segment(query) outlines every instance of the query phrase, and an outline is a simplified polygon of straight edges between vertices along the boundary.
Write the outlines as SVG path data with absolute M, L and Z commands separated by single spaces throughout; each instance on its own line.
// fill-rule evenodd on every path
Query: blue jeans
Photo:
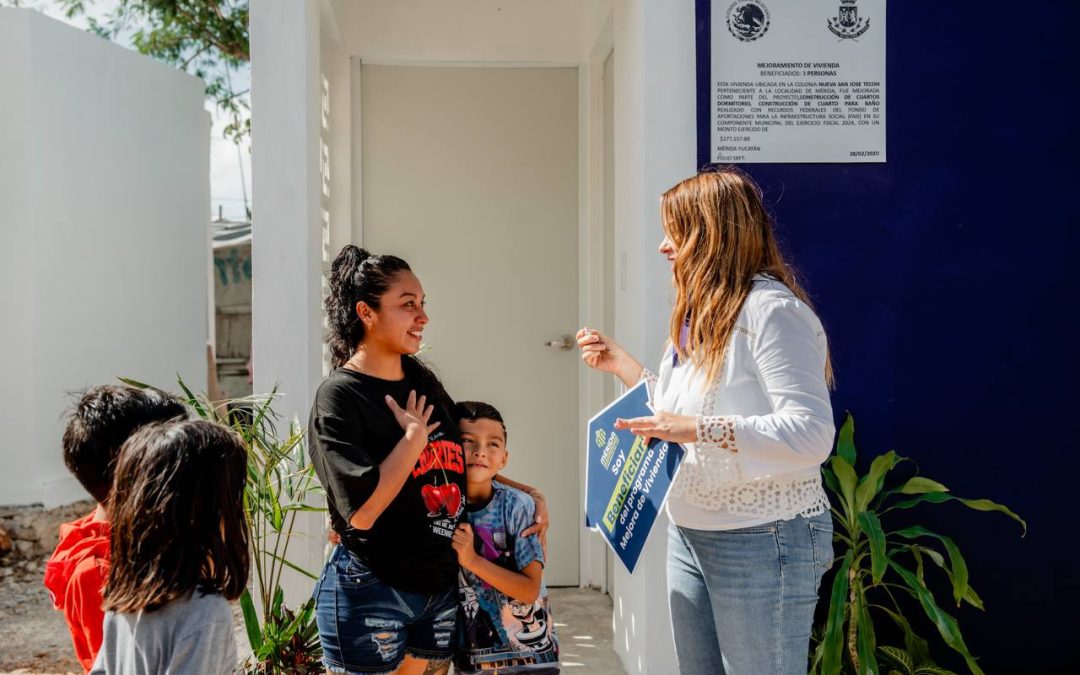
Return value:
M 336 673 L 392 673 L 408 654 L 420 659 L 441 660 L 450 658 L 454 647 L 457 607 L 457 587 L 432 595 L 400 591 L 384 583 L 357 558 L 342 545 L 337 545 L 314 590 L 316 601 L 316 621 L 324 654 L 323 663 L 328 671 Z
M 669 525 L 667 569 L 670 607 L 680 675 L 805 675 L 808 668 L 809 641 L 820 580 L 833 561 L 831 514 L 827 513 L 810 518 L 800 517 L 737 530 L 704 531 Z

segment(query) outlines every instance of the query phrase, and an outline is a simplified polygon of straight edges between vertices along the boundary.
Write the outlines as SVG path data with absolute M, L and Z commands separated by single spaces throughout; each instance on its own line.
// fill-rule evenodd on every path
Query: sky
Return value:
M 226 220 L 245 220 L 245 190 L 249 208 L 251 201 L 251 154 L 250 137 L 246 138 L 239 147 L 232 141 L 224 137 L 223 130 L 230 120 L 219 116 L 214 101 L 206 100 L 206 109 L 211 114 L 212 126 L 210 141 L 210 165 L 211 217 L 217 219 L 219 211 Z M 26 2 L 25 5 L 35 8 L 56 19 L 85 30 L 88 24 L 84 17 L 67 18 L 47 0 L 37 2 Z M 250 67 L 246 65 L 242 69 L 231 74 L 234 90 L 242 91 L 250 88 Z M 93 16 L 99 16 L 109 13 L 116 5 L 115 0 L 95 0 Z M 121 46 L 130 48 L 130 44 L 122 40 Z

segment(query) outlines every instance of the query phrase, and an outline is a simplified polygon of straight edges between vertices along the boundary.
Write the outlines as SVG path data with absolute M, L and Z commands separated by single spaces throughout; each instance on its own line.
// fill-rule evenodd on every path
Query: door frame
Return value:
M 599 237 L 598 241 L 603 243 L 603 185 L 587 178 L 583 172 L 597 162 L 603 176 L 603 117 L 596 124 L 590 115 L 594 107 L 585 101 L 583 91 L 599 93 L 603 98 L 602 73 L 604 58 L 611 50 L 613 32 L 609 15 L 605 29 L 608 45 L 607 52 L 586 62 L 546 61 L 542 62 L 492 61 L 477 62 L 400 59 L 350 57 L 348 72 L 351 132 L 348 142 L 350 150 L 350 226 L 348 235 L 339 242 L 364 246 L 363 160 L 362 77 L 363 66 L 379 66 L 439 68 L 575 69 L 578 77 L 578 285 L 578 324 L 588 323 L 587 317 L 604 315 L 603 277 L 595 272 L 603 266 L 603 250 L 598 263 L 585 257 L 597 246 L 587 247 L 582 244 L 588 238 Z M 577 588 L 596 587 L 608 593 L 607 547 L 598 535 L 584 527 L 585 447 L 579 445 L 579 520 Z M 583 438 L 589 417 L 604 405 L 605 395 L 603 384 L 593 371 L 588 372 L 590 382 L 583 386 L 583 365 L 578 374 L 578 438 Z M 588 575 L 586 560 L 600 559 L 600 575 Z M 600 303 L 589 302 L 594 286 L 600 289 Z M 586 134 L 600 134 L 600 149 L 593 148 L 593 137 Z M 592 209 L 594 200 L 601 208 L 594 223 Z M 585 393 L 594 394 L 594 399 L 584 399 Z M 590 546 L 588 553 L 582 546 Z
M 580 92 L 580 168 L 581 186 L 579 240 L 579 324 L 588 325 L 613 314 L 615 269 L 609 269 L 604 258 L 613 261 L 614 240 L 605 234 L 605 223 L 613 206 L 606 204 L 605 194 L 608 183 L 614 185 L 614 170 L 609 176 L 605 170 L 605 125 L 615 116 L 609 115 L 605 105 L 604 68 L 608 58 L 614 56 L 614 39 L 613 16 L 609 13 L 589 53 L 588 61 L 581 64 L 579 72 Z M 612 379 L 601 376 L 584 366 L 579 369 L 579 438 L 583 439 L 580 451 L 580 500 L 584 511 L 586 480 L 586 432 L 589 418 L 608 403 L 614 389 Z M 585 528 L 583 516 L 580 535 L 581 587 L 594 587 L 613 595 L 615 575 L 611 574 L 611 554 L 608 546 L 597 533 Z
M 605 173 L 605 123 L 614 117 L 605 111 L 604 64 L 614 51 L 613 16 L 608 14 L 586 60 L 578 63 L 564 62 L 475 62 L 386 59 L 366 59 L 353 55 L 349 60 L 351 122 L 357 129 L 361 124 L 361 65 L 416 66 L 420 67 L 561 68 L 573 67 L 578 70 L 579 92 L 579 175 L 578 260 L 579 324 L 584 325 L 612 314 L 616 271 L 605 266 L 605 252 L 614 249 L 614 241 L 605 234 L 605 221 L 611 208 L 605 204 L 605 182 L 615 183 L 615 176 Z M 611 574 L 611 555 L 607 544 L 594 532 L 584 526 L 584 512 L 586 477 L 586 458 L 584 441 L 579 450 L 579 501 L 582 517 L 579 527 L 579 587 L 598 587 L 602 592 L 614 594 L 615 575 Z M 579 406 L 578 437 L 584 440 L 589 417 L 609 402 L 613 384 L 589 369 L 580 367 L 578 382 Z M 351 231 L 348 240 L 363 244 L 362 133 L 353 133 L 349 139 L 351 162 Z

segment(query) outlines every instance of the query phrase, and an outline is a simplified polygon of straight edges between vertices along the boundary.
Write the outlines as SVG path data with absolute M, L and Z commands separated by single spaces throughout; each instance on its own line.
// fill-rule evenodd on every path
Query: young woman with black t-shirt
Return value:
M 325 302 L 334 370 L 316 391 L 309 423 L 309 446 L 314 467 L 326 492 L 331 524 L 341 539 L 316 586 L 317 620 L 326 668 L 335 672 L 377 672 L 418 673 L 450 658 L 453 647 L 457 600 L 457 560 L 451 545 L 453 532 L 465 507 L 465 462 L 451 400 L 436 376 L 416 358 L 427 319 L 422 284 L 404 260 L 390 255 L 373 255 L 350 244 L 339 253 L 331 268 L 330 293 Z

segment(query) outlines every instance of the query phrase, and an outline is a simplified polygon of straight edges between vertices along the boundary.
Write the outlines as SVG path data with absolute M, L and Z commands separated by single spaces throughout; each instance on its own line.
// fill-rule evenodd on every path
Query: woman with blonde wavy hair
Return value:
M 669 521 L 667 573 L 672 624 L 681 674 L 806 674 L 810 633 L 820 580 L 833 561 L 831 508 L 821 483 L 820 465 L 829 455 L 835 430 L 829 396 L 832 375 L 825 333 L 807 296 L 781 254 L 759 188 L 742 172 L 726 167 L 687 178 L 662 195 L 661 214 L 665 236 L 658 250 L 671 262 L 676 294 L 669 327 L 670 343 L 655 375 L 607 336 L 582 328 L 577 339 L 587 366 L 616 375 L 628 387 L 643 379 L 650 380 L 654 416 L 619 421 L 618 426 L 640 435 L 684 444 L 687 453 L 667 502 Z

